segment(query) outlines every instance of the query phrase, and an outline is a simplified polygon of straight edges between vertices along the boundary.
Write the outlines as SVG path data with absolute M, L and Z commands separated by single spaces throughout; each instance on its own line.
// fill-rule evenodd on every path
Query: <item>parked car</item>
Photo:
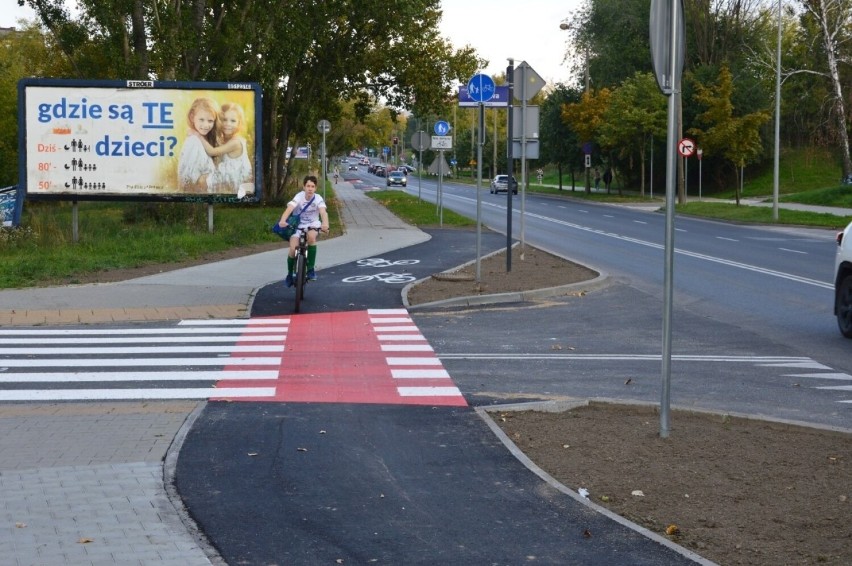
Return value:
M 396 185 L 399 185 L 403 187 L 407 187 L 407 177 L 404 171 L 396 170 L 391 172 L 387 175 L 386 184 L 388 187 Z
M 835 297 L 834 310 L 840 331 L 845 338 L 852 338 L 852 222 L 845 229 L 837 235 L 837 250 L 835 266 Z
M 495 194 L 501 192 L 505 192 L 508 190 L 509 182 L 509 175 L 497 175 L 492 180 L 490 184 L 490 193 Z M 513 194 L 518 194 L 518 184 L 515 178 L 513 176 L 511 180 Z

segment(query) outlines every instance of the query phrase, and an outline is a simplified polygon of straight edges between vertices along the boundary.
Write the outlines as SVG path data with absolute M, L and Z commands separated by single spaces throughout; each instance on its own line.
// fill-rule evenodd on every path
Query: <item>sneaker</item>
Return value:
M 309 269 L 307 272 L 307 279 L 310 281 L 315 281 L 317 280 L 317 276 L 314 269 Z
M 294 279 L 293 275 L 288 273 L 284 281 L 286 287 L 291 288 L 294 284 Z

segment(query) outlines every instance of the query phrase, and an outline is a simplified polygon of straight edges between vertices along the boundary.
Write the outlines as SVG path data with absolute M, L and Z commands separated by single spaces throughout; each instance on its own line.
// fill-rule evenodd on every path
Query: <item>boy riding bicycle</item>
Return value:
M 288 204 L 278 224 L 282 228 L 286 227 L 288 218 L 294 213 L 299 214 L 300 219 L 296 233 L 290 238 L 287 265 L 287 275 L 285 281 L 286 287 L 291 287 L 294 283 L 295 276 L 294 271 L 296 252 L 301 232 L 306 232 L 308 246 L 307 263 L 307 280 L 317 280 L 315 271 L 317 230 L 328 232 L 329 228 L 329 223 L 326 205 L 323 197 L 316 193 L 318 180 L 316 176 L 309 175 L 304 178 L 303 185 L 303 190 L 296 194 Z

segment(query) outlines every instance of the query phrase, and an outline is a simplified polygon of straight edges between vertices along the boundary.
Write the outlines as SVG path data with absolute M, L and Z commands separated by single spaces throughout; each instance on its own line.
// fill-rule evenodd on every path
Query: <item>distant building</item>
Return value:
M 0 27 L 0 38 L 1 38 L 17 33 L 17 31 L 15 27 Z

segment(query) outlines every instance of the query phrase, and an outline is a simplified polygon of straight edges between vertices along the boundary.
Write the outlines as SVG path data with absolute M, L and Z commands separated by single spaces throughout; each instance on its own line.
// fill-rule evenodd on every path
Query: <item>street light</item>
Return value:
M 584 61 L 583 65 L 584 71 L 584 83 L 585 87 L 584 91 L 588 97 L 590 89 L 589 56 L 589 47 L 587 42 L 584 42 Z M 590 175 L 591 171 L 590 155 L 591 151 L 589 148 L 589 153 L 586 157 L 585 170 L 585 191 L 587 194 L 591 192 L 591 179 Z M 573 25 L 564 19 L 559 25 L 560 29 L 564 31 L 577 30 Z M 572 190 L 574 189 L 573 184 L 573 174 L 572 177 Z

